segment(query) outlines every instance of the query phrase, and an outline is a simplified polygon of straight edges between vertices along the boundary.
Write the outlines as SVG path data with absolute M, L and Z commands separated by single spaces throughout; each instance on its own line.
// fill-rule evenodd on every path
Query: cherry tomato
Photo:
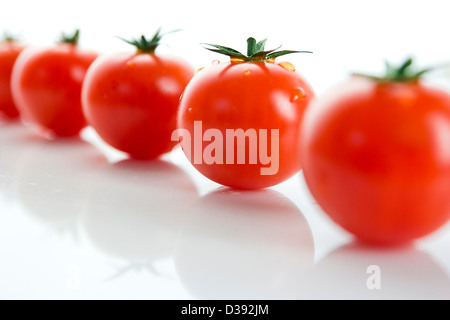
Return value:
M 193 76 L 194 70 L 188 63 L 177 57 L 170 57 L 154 54 L 155 50 L 162 36 L 159 30 L 152 39 L 148 40 L 143 36 L 140 40 L 129 42 L 139 48 L 137 53 L 120 53 L 101 57 L 92 66 L 87 73 L 82 93 L 84 112 L 89 123 L 104 141 L 113 147 L 129 154 L 130 158 L 143 159 L 153 159 L 172 150 L 177 143 L 171 140 L 172 133 L 176 128 L 176 120 L 179 98 L 185 87 Z
M 89 66 L 97 57 L 96 53 L 79 49 L 77 45 L 78 35 L 78 30 L 73 37 L 65 37 L 56 47 L 41 49 L 25 49 L 18 58 L 14 67 L 11 82 L 13 98 L 25 121 L 37 128 L 45 134 L 53 137 L 62 136 L 76 136 L 86 125 L 81 106 L 81 87 L 86 72 Z
M 239 189 L 259 189 L 279 184 L 301 171 L 300 154 L 300 124 L 306 107 L 314 94 L 309 85 L 289 62 L 275 64 L 275 58 L 296 51 L 264 51 L 265 40 L 257 42 L 252 38 L 248 38 L 247 56 L 227 47 L 213 45 L 211 50 L 231 57 L 230 62 L 213 64 L 200 70 L 186 88 L 180 103 L 178 123 L 182 148 L 195 168 L 208 178 L 220 184 Z
M 302 142 L 304 173 L 307 184 L 318 203 L 335 222 L 364 242 L 375 244 L 403 244 L 427 235 L 436 230 L 448 221 L 450 214 L 450 155 L 449 151 L 450 133 L 450 97 L 449 93 L 424 84 L 419 78 L 423 71 L 413 71 L 410 59 L 399 68 L 389 66 L 387 77 L 379 78 L 356 75 L 312 103 L 305 116 Z
M 17 44 L 13 39 L 7 38 L 4 42 L 0 43 L 0 117 L 4 117 L 10 119 L 14 119 L 19 117 L 19 113 L 14 103 L 11 92 L 11 84 L 10 86 L 12 70 L 15 62 L 17 58 L 24 48 L 24 47 Z

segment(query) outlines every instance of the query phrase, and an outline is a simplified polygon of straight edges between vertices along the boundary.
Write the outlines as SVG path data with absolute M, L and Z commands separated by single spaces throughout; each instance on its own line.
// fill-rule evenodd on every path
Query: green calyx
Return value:
M 80 34 L 80 30 L 78 29 L 74 31 L 75 32 L 71 35 L 69 35 L 63 32 L 61 35 L 60 39 L 58 42 L 58 43 L 65 44 L 78 45 Z
M 269 61 L 273 60 L 277 57 L 293 53 L 313 53 L 309 51 L 298 51 L 288 50 L 276 51 L 281 47 L 271 50 L 265 50 L 266 39 L 258 42 L 253 38 L 251 37 L 247 39 L 247 56 L 238 51 L 234 49 L 224 46 L 204 43 L 202 44 L 213 48 L 204 47 L 205 49 L 221 54 L 229 56 L 232 60 L 244 62 L 256 62 Z
M 392 66 L 389 62 L 385 61 L 386 68 L 385 75 L 380 77 L 376 76 L 358 73 L 355 73 L 352 75 L 365 77 L 373 80 L 379 82 L 413 82 L 417 81 L 425 74 L 429 72 L 434 70 L 436 68 L 428 68 L 417 70 L 413 68 L 413 58 L 409 58 L 403 63 L 397 67 Z
M 161 28 L 159 28 L 152 38 L 148 40 L 143 34 L 139 39 L 131 40 L 127 40 L 123 38 L 119 37 L 119 39 L 123 40 L 123 41 L 136 47 L 138 52 L 139 53 L 143 53 L 154 54 L 156 49 L 160 44 L 162 38 L 166 35 L 172 33 L 177 32 L 180 30 L 175 30 L 168 32 L 164 34 L 161 33 Z
M 2 38 L 2 42 L 10 43 L 17 42 L 18 40 L 18 38 L 7 31 L 5 31 Z

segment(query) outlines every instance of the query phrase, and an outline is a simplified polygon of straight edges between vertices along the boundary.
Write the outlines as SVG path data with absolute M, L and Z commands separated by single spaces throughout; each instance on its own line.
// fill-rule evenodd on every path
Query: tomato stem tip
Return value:
M 8 31 L 4 31 L 2 39 L 2 42 L 11 43 L 16 42 L 18 41 L 18 37 L 17 37 Z
M 63 44 L 67 44 L 78 45 L 80 34 L 80 29 L 76 29 L 72 35 L 69 35 L 63 32 L 62 33 L 59 41 L 58 42 Z
M 202 43 L 205 49 L 210 51 L 229 56 L 233 61 L 252 62 L 258 62 L 274 60 L 278 57 L 281 56 L 293 53 L 313 53 L 310 51 L 300 51 L 288 50 L 276 51 L 282 47 L 280 46 L 271 50 L 265 50 L 265 46 L 267 39 L 262 40 L 258 42 L 253 38 L 251 37 L 247 39 L 247 54 L 245 55 L 238 51 L 229 47 L 218 45 L 206 43 Z
M 414 62 L 412 57 L 408 57 L 404 62 L 397 67 L 393 66 L 387 61 L 385 61 L 385 74 L 382 76 L 377 76 L 361 73 L 353 73 L 354 76 L 359 76 L 368 78 L 378 82 L 414 82 L 418 80 L 425 74 L 435 70 L 438 67 L 430 67 L 417 70 L 413 66 Z
M 154 54 L 156 49 L 160 44 L 162 38 L 167 35 L 173 33 L 181 31 L 180 29 L 173 30 L 162 34 L 161 31 L 161 26 L 156 32 L 151 39 L 146 38 L 144 35 L 137 39 L 128 40 L 121 37 L 116 37 L 118 38 L 125 42 L 134 46 L 137 48 L 138 53 L 143 53 Z

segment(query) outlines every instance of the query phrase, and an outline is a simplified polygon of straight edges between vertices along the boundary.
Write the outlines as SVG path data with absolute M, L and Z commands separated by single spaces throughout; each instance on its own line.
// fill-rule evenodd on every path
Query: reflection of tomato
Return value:
M 427 300 L 431 299 L 448 300 L 450 296 L 450 280 L 442 266 L 429 253 L 417 250 L 413 247 L 389 248 L 378 248 L 363 246 L 356 243 L 350 243 L 336 249 L 319 261 L 315 266 L 298 284 L 299 298 L 303 299 L 378 300 Z
M 124 259 L 133 264 L 146 264 L 150 266 L 158 260 L 172 256 L 180 222 L 186 210 L 198 197 L 196 188 L 188 175 L 178 167 L 167 162 L 157 160 L 148 162 L 138 161 L 128 159 L 108 166 L 98 171 L 98 178 L 89 190 L 89 199 L 85 205 L 85 213 L 81 221 L 82 228 L 88 239 L 97 249 L 109 255 Z
M 322 97 L 307 112 L 305 118 L 303 159 L 305 178 L 316 200 L 334 221 L 364 241 L 387 244 L 406 242 L 427 235 L 441 226 L 450 218 L 450 156 L 449 152 L 450 130 L 450 95 L 446 92 L 424 85 L 409 69 L 410 63 L 403 67 L 404 76 L 396 78 L 386 78 L 374 80 L 366 77 L 357 76 Z
M 194 69 L 180 58 L 174 58 L 153 54 L 159 43 L 161 36 L 158 31 L 154 44 L 149 40 L 133 43 L 138 49 L 137 53 L 116 54 L 102 57 L 97 60 L 88 71 L 83 89 L 83 105 L 85 114 L 89 124 L 94 128 L 102 139 L 113 147 L 129 154 L 132 158 L 143 159 L 152 159 L 172 150 L 176 144 L 171 139 L 172 133 L 176 128 L 176 117 L 180 95 L 192 77 Z
M 291 177 L 301 169 L 299 148 L 300 138 L 300 124 L 305 107 L 313 96 L 313 91 L 303 78 L 299 75 L 289 63 L 275 64 L 275 56 L 257 51 L 251 58 L 225 48 L 221 53 L 231 56 L 231 62 L 223 63 L 215 63 L 199 71 L 186 88 L 180 103 L 179 120 L 180 135 L 187 131 L 192 136 L 190 145 L 183 136 L 181 144 L 196 169 L 208 178 L 216 182 L 230 187 L 242 189 L 257 189 L 276 185 Z M 250 135 L 242 143 L 235 139 L 234 146 L 229 144 L 232 140 L 226 140 L 227 132 L 241 129 Z M 211 130 L 221 133 L 221 141 L 215 137 L 202 137 L 206 142 L 199 146 L 198 127 L 194 123 L 202 123 L 202 135 Z M 219 150 L 211 152 L 210 148 L 214 142 Z M 252 52 L 251 43 L 249 38 L 249 52 Z M 207 159 L 211 154 L 216 159 Z M 272 158 L 266 162 L 266 155 Z M 263 44 L 258 48 L 263 51 Z M 278 131 L 278 137 L 274 136 Z M 202 158 L 198 158 L 199 152 Z
M 25 49 L 17 60 L 13 70 L 11 86 L 14 100 L 20 112 L 30 124 L 36 126 L 47 134 L 53 136 L 75 136 L 86 126 L 81 106 L 81 88 L 87 68 L 98 55 L 94 53 L 80 50 L 76 45 L 77 35 L 72 38 L 66 39 L 53 48 L 43 49 Z
M 103 162 L 97 161 L 98 150 L 91 145 L 79 139 L 69 139 L 49 141 L 45 140 L 27 139 L 29 136 L 20 137 L 15 139 L 18 148 L 8 147 L 9 153 L 16 155 L 14 170 L 11 183 L 12 197 L 20 206 L 23 211 L 40 223 L 49 227 L 55 231 L 66 231 L 73 230 L 84 208 L 87 198 L 88 187 L 96 180 L 98 170 Z
M 18 45 L 13 41 L 6 41 L 0 44 L 0 117 L 4 116 L 7 118 L 19 118 L 19 113 L 13 101 L 10 83 L 13 66 L 18 56 L 23 49 L 23 47 Z
M 226 188 L 220 188 L 202 198 L 188 210 L 178 239 L 174 261 L 178 275 L 186 288 L 195 298 L 222 299 L 295 299 L 298 292 L 298 284 L 305 274 L 312 268 L 314 261 L 314 240 L 309 225 L 297 206 L 287 198 L 273 190 L 246 191 L 242 192 Z

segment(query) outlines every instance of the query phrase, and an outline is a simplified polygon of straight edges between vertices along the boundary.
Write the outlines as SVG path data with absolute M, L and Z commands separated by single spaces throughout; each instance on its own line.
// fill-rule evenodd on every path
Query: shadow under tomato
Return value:
M 226 188 L 221 188 L 200 199 L 191 209 L 185 218 L 176 249 L 175 264 L 177 272 L 187 290 L 196 298 L 205 299 L 254 299 L 291 298 L 296 288 L 295 284 L 314 264 L 314 244 L 312 234 L 306 219 L 296 206 L 283 195 L 273 190 L 253 191 L 238 191 Z
M 397 300 L 412 299 L 450 299 L 450 279 L 446 273 L 430 255 L 411 246 L 390 248 L 367 246 L 355 241 L 340 247 L 320 261 L 305 279 L 299 289 L 301 298 L 308 299 L 321 299 L 372 300 L 393 299 Z
M 88 202 L 81 223 L 82 229 L 84 234 L 93 247 L 108 257 L 120 260 L 125 266 L 114 277 L 132 269 L 144 269 L 155 271 L 154 264 L 162 259 L 173 257 L 174 244 L 179 230 L 180 221 L 190 206 L 198 197 L 198 193 L 194 184 L 186 173 L 175 165 L 161 160 L 147 161 L 125 160 L 102 168 L 101 177 L 95 185 L 91 188 Z

